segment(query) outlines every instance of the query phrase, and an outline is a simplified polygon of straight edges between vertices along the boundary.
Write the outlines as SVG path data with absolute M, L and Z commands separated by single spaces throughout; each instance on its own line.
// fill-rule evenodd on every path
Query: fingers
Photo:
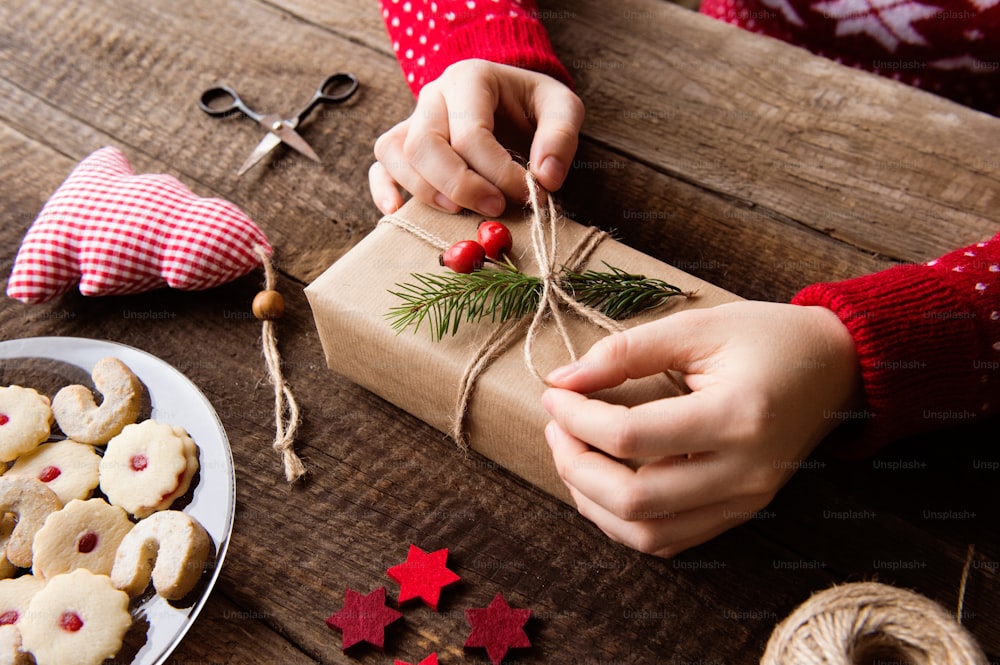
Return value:
M 632 521 L 656 516 L 663 511 L 681 512 L 717 502 L 735 492 L 730 465 L 732 460 L 720 454 L 694 455 L 691 459 L 681 456 L 672 456 L 633 469 L 601 452 L 595 450 L 556 423 L 546 428 L 546 438 L 550 445 L 557 470 L 564 481 L 621 518 Z
M 508 198 L 523 202 L 526 198 L 525 172 L 495 135 L 497 118 L 515 128 L 518 140 L 532 138 L 531 161 L 539 166 L 535 174 L 545 189 L 556 189 L 562 185 L 576 149 L 584 114 L 581 100 L 564 85 L 547 75 L 480 60 L 465 60 L 450 66 L 439 78 L 422 89 L 414 114 L 378 139 L 374 152 L 382 171 L 373 171 L 368 175 L 374 201 L 385 213 L 400 205 L 399 187 L 411 193 L 415 198 L 446 213 L 466 208 L 490 217 L 502 214 Z
M 376 206 L 382 213 L 388 215 L 399 209 L 403 204 L 403 199 L 400 193 L 398 185 L 380 162 L 376 162 L 371 165 L 368 175 L 371 195 Z
M 702 372 L 709 368 L 704 361 L 717 352 L 719 345 L 699 322 L 710 314 L 705 311 L 688 310 L 600 339 L 576 362 L 557 369 L 545 378 L 551 386 L 587 393 L 618 385 L 628 379 L 654 375 L 669 370 L 675 370 L 687 374 Z
M 551 388 L 543 394 L 542 401 L 545 408 L 563 430 L 614 457 L 624 459 L 685 455 L 717 449 L 732 438 L 724 414 L 718 411 L 732 406 L 714 396 L 711 390 L 657 400 L 629 407 L 589 398 L 573 391 Z
M 556 191 L 563 185 L 578 146 L 580 132 L 585 115 L 583 103 L 571 90 L 553 81 L 554 85 L 540 86 L 535 92 L 533 108 L 537 124 L 531 148 L 530 159 L 531 168 L 542 187 L 550 191 Z
M 552 424 L 546 431 L 557 466 L 581 514 L 593 522 L 612 539 L 643 552 L 668 557 L 706 541 L 728 529 L 745 521 L 753 514 L 754 498 L 737 497 L 720 499 L 707 492 L 700 502 L 688 503 L 669 496 L 650 498 L 648 503 L 607 496 L 606 487 L 621 481 L 627 489 L 630 483 L 628 476 L 639 478 L 638 473 L 611 459 L 589 450 L 586 445 L 558 431 L 558 426 Z M 609 482 L 594 484 L 586 476 L 591 474 L 603 475 Z M 661 478 L 646 483 L 651 487 L 660 487 Z M 637 491 L 633 488 L 621 491 L 620 497 Z M 580 475 L 573 470 L 585 472 Z
M 508 187 L 517 182 L 519 168 L 514 164 L 509 155 L 493 136 L 493 116 L 496 106 L 495 90 L 481 86 L 458 93 L 453 84 L 425 90 L 412 117 L 406 139 L 402 147 L 403 154 L 412 171 L 421 176 L 420 187 L 429 187 L 461 208 L 467 208 L 489 216 L 499 215 L 505 207 L 505 195 L 499 185 Z M 422 192 L 411 190 L 418 197 L 427 196 Z

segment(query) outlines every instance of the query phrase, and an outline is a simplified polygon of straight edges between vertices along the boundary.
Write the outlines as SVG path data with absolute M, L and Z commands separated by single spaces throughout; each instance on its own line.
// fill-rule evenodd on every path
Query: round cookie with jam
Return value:
M 186 493 L 198 468 L 198 447 L 183 428 L 161 423 L 152 419 L 126 426 L 121 433 L 110 440 L 99 465 L 99 485 L 110 503 L 121 507 L 137 518 L 146 517 L 159 510 L 169 508 L 173 501 Z
M 32 389 L 14 385 L 0 387 L 0 462 L 12 461 L 19 456 L 32 450 L 50 436 L 53 419 L 49 398 Z
M 19 623 L 23 649 L 33 654 L 38 665 L 98 665 L 106 659 L 114 656 L 121 648 L 124 636 L 133 620 L 128 610 L 129 596 L 114 588 L 108 576 L 95 574 L 83 567 L 72 572 L 54 577 L 32 598 L 27 611 Z
M 32 477 L 44 483 L 65 503 L 75 499 L 88 499 L 99 482 L 98 469 L 101 458 L 92 446 L 69 440 L 42 444 L 30 452 L 17 458 L 5 475 L 9 477 Z
M 36 533 L 33 544 L 33 569 L 35 574 L 47 579 L 80 568 L 86 568 L 94 573 L 110 575 L 118 546 L 134 526 L 123 508 L 111 505 L 102 499 L 95 498 L 87 500 L 71 500 L 63 509 L 49 515 L 41 529 Z
M 0 626 L 13 626 L 18 624 L 27 611 L 31 601 L 35 594 L 45 586 L 45 579 L 29 574 L 15 578 L 0 580 Z

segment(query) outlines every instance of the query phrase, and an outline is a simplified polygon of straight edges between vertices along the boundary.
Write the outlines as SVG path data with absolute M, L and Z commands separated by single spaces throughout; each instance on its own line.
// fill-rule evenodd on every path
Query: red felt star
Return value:
M 500 664 L 509 648 L 532 646 L 523 629 L 531 614 L 531 609 L 512 609 L 499 592 L 488 607 L 480 609 L 469 609 L 465 611 L 467 620 L 472 627 L 472 631 L 464 646 L 469 647 L 485 647 L 491 662 L 495 665 Z
M 416 546 L 411 544 L 406 562 L 389 568 L 387 572 L 388 576 L 400 584 L 399 604 L 419 597 L 423 602 L 436 611 L 442 588 L 460 580 L 459 576 L 445 567 L 448 553 L 447 548 L 430 553 L 426 553 Z
M 438 657 L 436 653 L 432 653 L 416 665 L 439 665 Z M 399 660 L 395 660 L 393 665 L 412 665 L 410 664 Z
M 385 605 L 386 595 L 386 587 L 380 587 L 367 595 L 362 595 L 351 589 L 346 589 L 344 608 L 326 619 L 327 625 L 331 628 L 339 628 L 343 633 L 343 650 L 345 651 L 359 642 L 366 642 L 380 649 L 384 648 L 384 630 L 389 625 L 402 617 L 401 613 Z

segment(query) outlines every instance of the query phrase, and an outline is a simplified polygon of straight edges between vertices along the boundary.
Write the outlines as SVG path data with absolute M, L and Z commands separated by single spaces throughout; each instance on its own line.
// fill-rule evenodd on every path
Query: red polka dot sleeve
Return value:
M 382 15 L 392 44 L 408 84 L 415 96 L 426 83 L 437 78 L 449 65 L 464 59 L 479 58 L 545 73 L 567 84 L 571 82 L 568 72 L 555 55 L 534 0 L 381 0 Z
M 837 313 L 855 339 L 867 403 L 857 415 L 867 421 L 866 435 L 853 453 L 866 454 L 889 442 L 926 431 L 976 422 L 995 415 L 1000 407 L 1000 234 L 989 241 L 959 249 L 927 264 L 902 266 L 844 282 L 808 286 L 792 300 L 797 305 L 822 305 Z

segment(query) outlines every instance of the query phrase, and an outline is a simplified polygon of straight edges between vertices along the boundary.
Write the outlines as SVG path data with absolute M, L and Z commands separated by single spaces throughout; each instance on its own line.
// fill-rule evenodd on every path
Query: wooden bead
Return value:
M 279 292 L 272 290 L 263 290 L 256 295 L 252 303 L 252 312 L 258 319 L 265 320 L 274 320 L 279 318 L 283 315 L 285 307 L 284 300 Z

